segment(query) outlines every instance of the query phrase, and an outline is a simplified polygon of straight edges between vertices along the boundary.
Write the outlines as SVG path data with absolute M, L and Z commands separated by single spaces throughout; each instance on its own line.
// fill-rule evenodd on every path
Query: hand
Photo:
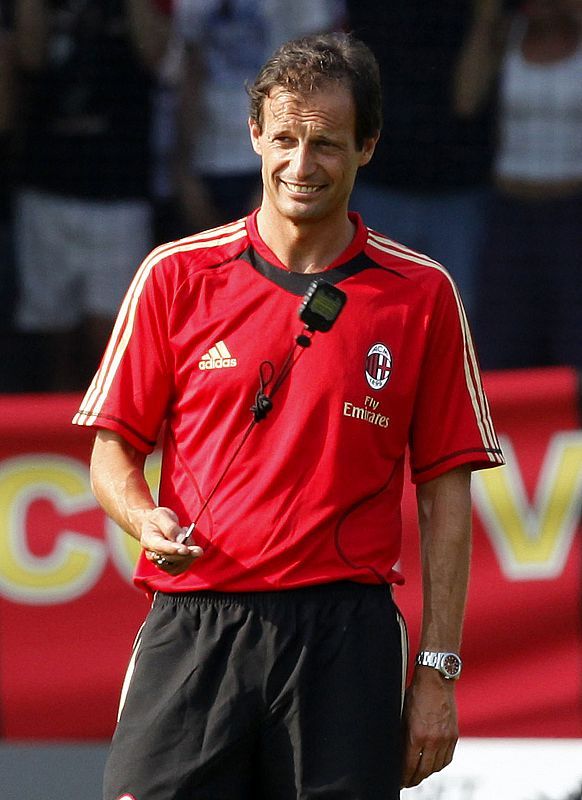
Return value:
M 177 538 L 184 530 L 179 524 L 178 517 L 170 508 L 158 507 L 148 511 L 142 524 L 140 542 L 146 553 L 146 558 L 156 565 L 161 570 L 171 575 L 179 575 L 188 569 L 192 563 L 204 553 L 201 547 L 177 542 Z M 160 556 L 164 558 L 167 562 L 157 563 Z
M 453 681 L 448 681 L 437 671 L 427 667 L 418 667 L 411 684 L 406 691 L 403 720 L 403 763 L 402 788 L 416 786 L 428 776 L 442 769 L 451 762 L 458 737 L 458 724 Z

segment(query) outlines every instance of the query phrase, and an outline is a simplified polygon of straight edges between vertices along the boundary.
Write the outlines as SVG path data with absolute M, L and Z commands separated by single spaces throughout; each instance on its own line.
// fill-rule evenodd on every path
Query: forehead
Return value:
M 263 110 L 263 124 L 265 128 L 293 125 L 306 125 L 316 128 L 334 129 L 339 130 L 345 128 L 352 132 L 355 128 L 355 107 L 350 89 L 342 83 L 330 83 L 323 88 L 306 93 L 297 93 L 283 87 L 275 87 L 265 100 Z

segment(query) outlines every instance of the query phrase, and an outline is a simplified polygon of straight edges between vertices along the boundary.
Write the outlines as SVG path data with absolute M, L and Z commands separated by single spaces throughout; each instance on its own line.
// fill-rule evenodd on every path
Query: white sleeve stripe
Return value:
M 414 250 L 400 243 L 378 234 L 370 229 L 367 230 L 369 235 L 368 240 L 369 242 L 390 247 L 390 251 L 397 255 L 405 256 L 407 254 L 416 257 L 412 260 L 422 259 L 418 263 L 437 264 L 439 263 L 428 255 Z
M 246 236 L 246 229 L 239 226 L 232 226 L 234 233 L 210 240 L 197 236 L 182 240 L 156 249 L 146 258 L 138 270 L 124 299 L 101 364 L 82 402 L 80 410 L 73 420 L 75 424 L 90 426 L 94 424 L 105 402 L 108 393 L 132 335 L 138 302 L 146 281 L 152 269 L 165 258 L 176 253 L 192 251 L 198 249 L 224 245 Z
M 443 270 L 449 279 L 454 289 L 458 309 L 463 323 L 462 328 L 465 347 L 465 352 L 469 351 L 473 378 L 468 377 L 467 380 L 474 384 L 476 388 L 479 405 L 482 416 L 481 418 L 484 426 L 488 432 L 487 441 L 489 441 L 491 448 L 497 452 L 489 453 L 489 459 L 503 464 L 503 459 L 500 453 L 500 445 L 493 426 L 488 401 L 482 385 L 480 371 L 474 345 L 465 311 L 458 291 L 454 283 L 446 271 L 447 270 Z M 466 371 L 469 366 L 466 358 Z
M 405 260 L 414 262 L 437 270 L 446 276 L 452 287 L 457 307 L 463 339 L 463 353 L 465 380 L 482 440 L 490 461 L 502 463 L 502 459 L 498 452 L 490 452 L 500 450 L 491 419 L 488 404 L 480 381 L 478 364 L 466 316 L 458 290 L 447 270 L 437 262 L 419 255 L 408 249 L 404 252 L 391 246 L 385 246 L 391 241 L 375 236 L 370 236 L 368 240 L 369 245 L 379 250 L 396 256 Z

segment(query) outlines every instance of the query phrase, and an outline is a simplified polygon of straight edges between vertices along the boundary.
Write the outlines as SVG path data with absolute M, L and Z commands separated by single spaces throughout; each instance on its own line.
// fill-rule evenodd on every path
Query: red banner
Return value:
M 105 739 L 112 733 L 120 687 L 133 638 L 148 609 L 147 599 L 130 585 L 135 544 L 100 512 L 90 490 L 88 467 L 90 437 L 69 424 L 80 398 L 69 396 L 0 396 L 0 731 L 8 739 Z M 582 503 L 582 433 L 579 420 L 577 376 L 567 369 L 493 374 L 486 376 L 486 386 L 498 432 L 502 435 L 508 466 L 474 475 L 474 555 L 463 651 L 465 670 L 457 687 L 463 736 L 498 737 L 582 737 L 582 564 L 580 514 Z M 405 493 L 403 567 L 408 580 L 396 597 L 408 620 L 414 653 L 419 628 L 420 586 L 414 494 L 409 485 Z M 154 486 L 160 465 L 156 454 L 148 461 L 149 478 Z

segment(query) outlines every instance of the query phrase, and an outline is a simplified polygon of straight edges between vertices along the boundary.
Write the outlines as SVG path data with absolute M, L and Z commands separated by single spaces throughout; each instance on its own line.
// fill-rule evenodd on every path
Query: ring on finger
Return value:
M 157 566 L 166 566 L 170 563 L 167 558 L 166 558 L 161 554 L 155 554 L 152 559 Z

